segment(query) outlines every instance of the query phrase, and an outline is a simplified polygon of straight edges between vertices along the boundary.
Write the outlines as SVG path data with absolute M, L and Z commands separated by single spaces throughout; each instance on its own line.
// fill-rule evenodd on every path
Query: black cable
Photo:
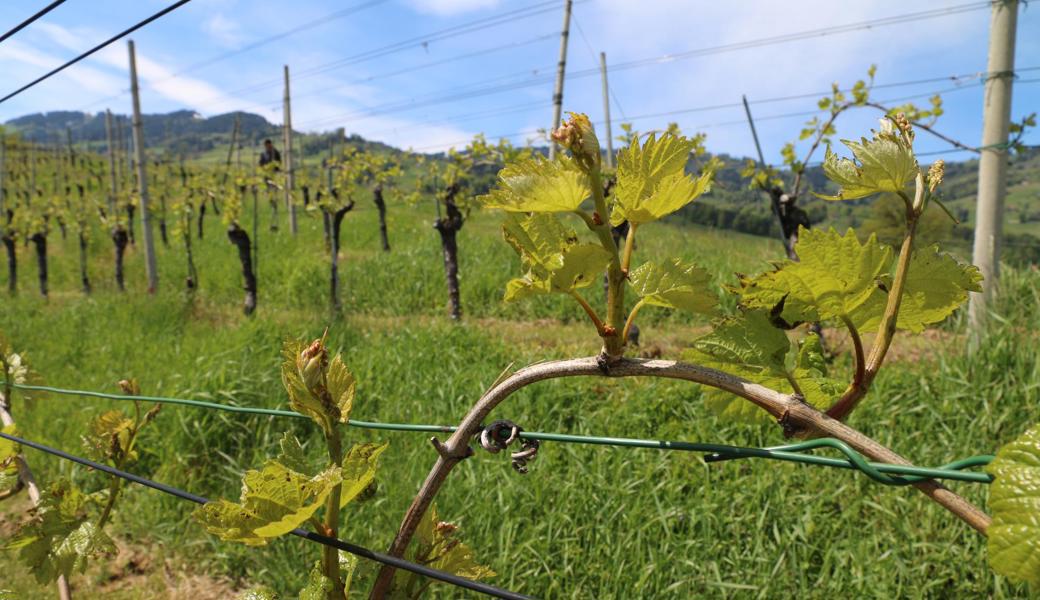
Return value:
M 56 0 L 45 7 L 12 29 L 0 36 L 0 42 L 4 41 L 52 10 L 65 2 L 67 0 Z
M 608 73 L 612 73 L 680 60 L 828 36 L 941 17 L 978 10 L 987 7 L 991 3 L 983 1 L 940 9 L 936 9 L 810 30 L 716 46 L 712 46 L 611 64 L 607 68 Z M 462 100 L 551 83 L 556 75 L 551 73 L 525 81 L 493 86 L 486 86 L 467 93 L 457 93 L 453 87 L 449 93 L 440 95 L 436 92 L 426 95 L 427 99 L 398 101 L 344 113 L 301 124 L 315 125 L 338 121 L 351 121 L 438 104 Z M 598 76 L 601 70 L 597 67 L 567 72 L 567 80 Z M 244 88 L 231 93 L 237 93 L 251 88 Z
M 31 82 L 12 92 L 0 99 L 0 104 L 28 89 L 38 84 L 68 67 L 77 63 L 125 36 L 145 26 L 189 2 L 191 0 L 179 0 L 179 1 L 129 28 L 119 33 L 98 45 Z
M 400 41 L 391 44 L 297 71 L 293 76 L 294 81 L 309 77 L 392 54 L 406 49 L 426 46 L 432 42 L 439 41 L 510 23 L 520 19 L 536 16 L 558 10 L 557 0 L 549 0 L 519 9 L 497 14 Z M 282 79 L 278 78 L 263 81 L 230 91 L 225 95 L 241 95 L 281 85 Z
M 288 533 L 327 546 L 336 548 L 361 557 L 415 573 L 453 585 L 499 598 L 510 600 L 531 600 L 532 597 L 505 590 L 494 586 L 414 563 L 371 550 L 345 541 L 297 528 Z M 197 504 L 206 504 L 210 500 L 180 489 L 123 471 L 95 461 L 69 454 L 61 450 L 0 432 L 0 437 L 51 455 L 83 465 Z

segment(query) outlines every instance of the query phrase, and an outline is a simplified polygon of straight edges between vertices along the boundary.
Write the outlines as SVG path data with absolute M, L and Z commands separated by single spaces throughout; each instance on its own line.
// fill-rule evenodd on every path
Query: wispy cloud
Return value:
M 444 16 L 454 15 L 472 11 L 497 7 L 502 3 L 501 0 L 408 0 L 408 4 L 412 6 L 416 11 L 427 14 L 434 14 Z
M 227 18 L 221 13 L 216 13 L 202 23 L 202 30 L 221 46 L 233 48 L 241 45 L 247 38 L 238 21 Z
M 0 48 L 0 64 L 8 64 L 5 69 L 6 79 L 20 82 L 19 76 L 29 80 L 59 65 L 67 59 L 44 52 L 36 47 L 29 46 L 17 40 L 7 40 Z M 125 85 L 126 81 L 107 72 L 88 65 L 80 65 L 62 72 L 63 80 L 51 80 L 46 83 L 53 90 L 56 86 L 67 91 L 78 90 L 79 92 L 106 93 Z M 54 102 L 66 108 L 69 97 L 76 97 L 72 94 L 58 93 L 50 95 Z

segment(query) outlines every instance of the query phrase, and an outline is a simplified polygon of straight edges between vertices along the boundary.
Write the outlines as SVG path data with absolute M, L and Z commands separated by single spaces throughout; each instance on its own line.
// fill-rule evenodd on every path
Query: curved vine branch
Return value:
M 909 466 L 909 461 L 865 435 L 822 413 L 795 395 L 785 394 L 720 371 L 697 365 L 674 361 L 621 358 L 606 367 L 599 356 L 540 363 L 523 368 L 493 385 L 468 412 L 453 435 L 443 444 L 435 438 L 431 440 L 439 456 L 410 506 L 388 551 L 391 556 L 402 557 L 421 520 L 452 469 L 460 462 L 471 455 L 470 441 L 480 430 L 482 422 L 495 408 L 517 390 L 540 381 L 568 377 L 591 376 L 622 377 L 646 376 L 685 380 L 730 392 L 755 404 L 777 419 L 787 435 L 817 435 L 838 438 L 872 460 Z M 912 485 L 984 535 L 991 519 L 980 509 L 934 480 L 927 480 Z M 395 569 L 384 565 L 371 592 L 370 600 L 379 600 L 387 596 Z

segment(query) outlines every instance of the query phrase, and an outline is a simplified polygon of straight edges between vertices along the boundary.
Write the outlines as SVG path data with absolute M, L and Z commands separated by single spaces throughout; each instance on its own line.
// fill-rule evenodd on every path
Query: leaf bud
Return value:
M 140 391 L 139 385 L 135 379 L 131 379 L 127 380 L 119 380 L 118 385 L 123 394 L 128 395 L 139 395 Z
M 600 146 L 592 124 L 587 115 L 580 113 L 569 113 L 570 119 L 566 121 L 556 130 L 552 132 L 551 139 L 571 152 L 577 162 L 587 169 L 599 169 L 601 163 Z
M 296 361 L 296 364 L 299 376 L 309 390 L 314 391 L 321 386 L 323 371 L 327 363 L 327 353 L 322 340 L 318 339 L 301 352 Z

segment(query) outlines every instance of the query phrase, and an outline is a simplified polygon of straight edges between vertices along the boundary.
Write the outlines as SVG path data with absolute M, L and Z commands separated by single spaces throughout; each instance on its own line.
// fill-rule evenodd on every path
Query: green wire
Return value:
M 969 468 L 988 464 L 995 458 L 991 455 L 978 455 L 959 460 L 937 468 L 931 468 L 870 462 L 844 442 L 833 438 L 822 438 L 793 444 L 764 448 L 753 448 L 718 444 L 577 435 L 528 431 L 519 432 L 519 437 L 534 440 L 634 448 L 640 448 L 710 453 L 705 458 L 706 463 L 745 458 L 763 458 L 819 466 L 858 470 L 880 484 L 902 486 L 928 479 L 944 479 L 989 484 L 993 479 L 990 474 L 962 471 Z M 245 414 L 310 419 L 304 415 L 291 411 L 249 407 L 178 398 L 128 395 L 11 383 L 9 387 L 24 390 L 126 401 L 130 400 L 196 407 Z M 347 425 L 361 428 L 381 430 L 444 433 L 454 432 L 457 428 L 453 426 L 371 422 L 350 419 Z M 823 447 L 834 449 L 845 455 L 846 459 L 824 457 L 801 453 Z

